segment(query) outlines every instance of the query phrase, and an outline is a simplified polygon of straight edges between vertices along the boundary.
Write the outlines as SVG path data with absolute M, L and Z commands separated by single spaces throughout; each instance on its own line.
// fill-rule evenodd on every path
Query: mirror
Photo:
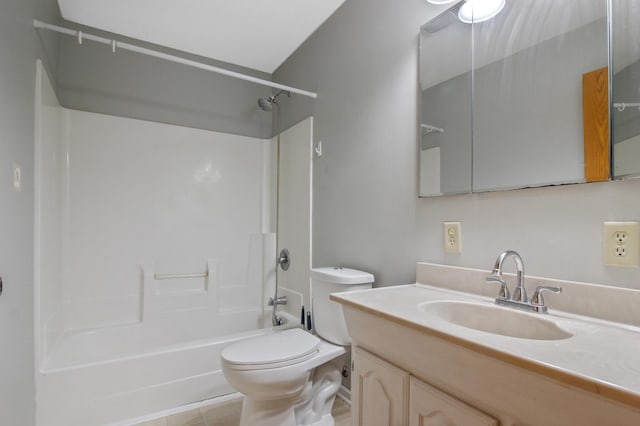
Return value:
M 626 0 L 612 0 L 612 67 L 613 71 L 612 82 L 612 96 L 613 100 L 612 117 L 613 166 L 613 175 L 615 179 L 624 179 L 640 176 L 640 31 L 638 31 L 638 22 L 640 22 L 640 3 Z
M 505 0 L 503 9 L 491 19 L 471 24 L 462 22 L 458 17 L 465 1 L 453 2 L 448 9 L 422 27 L 420 49 L 420 77 L 422 96 L 421 168 L 420 197 L 469 192 L 480 192 L 585 182 L 609 179 L 608 57 L 607 0 Z
M 471 192 L 472 150 L 472 80 L 471 76 L 472 62 L 472 37 L 471 26 L 460 22 L 454 8 L 422 26 L 420 44 L 421 120 L 420 127 L 420 196 L 433 196 L 467 193 Z

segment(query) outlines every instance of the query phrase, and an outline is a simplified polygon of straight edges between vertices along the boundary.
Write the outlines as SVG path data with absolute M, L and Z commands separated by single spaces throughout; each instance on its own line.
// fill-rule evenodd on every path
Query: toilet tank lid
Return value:
M 340 267 L 323 267 L 319 268 L 315 268 L 311 269 L 311 279 L 321 280 L 336 284 L 357 284 L 374 283 L 374 277 L 372 274 L 358 270 Z

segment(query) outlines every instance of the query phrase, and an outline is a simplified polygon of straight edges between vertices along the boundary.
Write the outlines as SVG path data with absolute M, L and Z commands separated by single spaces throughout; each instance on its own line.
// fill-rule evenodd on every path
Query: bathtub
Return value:
M 257 310 L 253 316 L 246 312 L 229 313 L 217 318 L 214 324 L 206 323 L 206 317 L 194 321 L 193 315 L 168 316 L 156 321 L 73 333 L 63 336 L 42 365 L 38 373 L 37 422 L 38 426 L 93 426 L 117 424 L 127 424 L 127 420 L 235 392 L 224 378 L 221 370 L 220 353 L 224 347 L 241 339 L 274 332 L 272 328 L 256 329 L 257 322 L 264 320 L 265 311 Z M 198 331 L 193 324 L 205 324 Z M 213 337 L 220 333 L 223 328 L 226 334 Z

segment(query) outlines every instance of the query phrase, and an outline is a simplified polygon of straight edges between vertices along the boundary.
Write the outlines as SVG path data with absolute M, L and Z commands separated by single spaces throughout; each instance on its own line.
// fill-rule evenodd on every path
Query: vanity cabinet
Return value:
M 472 426 L 498 426 L 499 422 L 461 401 L 412 376 L 407 372 L 366 351 L 356 345 L 353 349 L 352 400 L 352 425 L 359 426 L 451 426 L 457 425 Z
M 352 424 L 359 426 L 407 426 L 407 408 L 409 392 L 409 374 L 387 362 L 355 346 L 353 351 L 352 392 Z
M 499 424 L 497 420 L 486 415 L 461 401 L 450 396 L 427 384 L 414 377 L 410 377 L 409 422 L 409 426 L 448 426 L 453 425 L 476 426 L 498 426 Z
M 640 426 L 640 407 L 632 395 L 627 399 L 622 394 L 617 401 L 604 394 L 608 390 L 595 383 L 591 385 L 559 369 L 549 372 L 542 367 L 490 350 L 479 344 L 471 344 L 461 339 L 370 309 L 343 304 L 346 319 L 352 339 L 353 352 L 352 397 L 352 418 L 354 426 L 396 426 L 400 425 L 445 426 L 489 425 L 512 426 L 566 426 L 570 425 L 591 426 Z M 590 356 L 588 352 L 565 352 L 560 355 L 574 358 Z

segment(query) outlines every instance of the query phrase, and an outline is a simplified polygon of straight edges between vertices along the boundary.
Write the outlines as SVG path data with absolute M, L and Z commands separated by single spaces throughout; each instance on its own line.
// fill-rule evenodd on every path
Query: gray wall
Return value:
M 608 66 L 607 21 L 603 18 L 556 37 L 545 40 L 498 61 L 479 68 L 474 76 L 473 192 L 580 182 L 584 182 L 584 148 L 582 74 Z M 505 28 L 504 33 L 481 29 L 476 33 L 478 50 L 493 53 L 491 46 L 499 43 L 498 36 L 516 39 L 530 37 L 536 42 L 538 22 L 527 22 L 524 18 L 517 27 Z M 483 64 L 483 57 L 476 58 Z
M 313 196 L 313 266 L 343 265 L 362 269 L 374 273 L 379 285 L 406 283 L 414 280 L 416 255 L 417 156 L 418 148 L 417 119 L 417 51 L 419 26 L 429 19 L 429 8 L 424 0 L 347 0 L 342 7 L 287 60 L 274 74 L 275 80 L 319 92 L 316 102 L 296 97 L 282 103 L 283 124 L 285 128 L 309 115 L 314 115 L 314 139 L 323 143 L 324 156 L 315 160 Z
M 284 123 L 292 123 L 307 115 L 315 114 L 315 139 L 323 141 L 325 156 L 316 160 L 314 174 L 314 265 L 344 264 L 375 272 L 379 284 L 385 285 L 412 282 L 415 278 L 415 261 L 425 261 L 489 269 L 500 251 L 507 249 L 520 250 L 530 274 L 640 288 L 640 270 L 636 268 L 615 268 L 603 266 L 601 258 L 602 222 L 606 220 L 640 220 L 640 180 L 442 197 L 417 200 L 418 111 L 417 46 L 419 26 L 435 15 L 434 8 L 422 0 L 348 0 L 327 23 L 310 38 L 274 75 L 274 79 L 320 92 L 315 102 L 294 98 L 283 107 Z M 462 255 L 445 255 L 442 248 L 442 221 L 462 220 Z
M 437 147 L 441 148 L 440 170 L 441 192 L 445 194 L 453 194 L 468 193 L 472 191 L 472 117 L 471 113 L 472 101 L 472 94 L 471 73 L 467 72 L 423 91 L 421 104 L 422 116 L 422 123 L 429 124 L 444 129 L 442 133 L 436 132 L 428 133 L 421 131 L 422 149 Z
M 87 41 L 80 46 L 74 37 L 62 36 L 60 40 L 60 53 L 58 73 L 59 99 L 63 107 L 93 112 L 255 137 L 268 138 L 272 136 L 272 115 L 257 108 L 257 98 L 271 95 L 270 88 L 178 64 L 122 50 L 113 54 L 110 46 Z M 174 50 L 112 34 L 65 21 L 64 26 L 85 31 L 89 33 L 130 43 L 270 80 L 271 75 L 192 55 L 181 53 Z
M 55 36 L 37 33 L 33 28 L 32 21 L 35 17 L 57 23 L 59 13 L 56 0 L 0 0 L 0 242 L 0 273 L 4 282 L 4 292 L 0 297 L 0 346 L 2 350 L 0 369 L 0 425 L 30 426 L 35 423 L 34 356 L 34 305 L 33 280 L 34 184 L 33 180 L 34 154 L 34 109 L 36 57 L 42 58 L 49 70 L 55 70 L 57 44 Z M 13 192 L 12 187 L 12 163 L 22 165 L 23 187 L 21 192 Z

